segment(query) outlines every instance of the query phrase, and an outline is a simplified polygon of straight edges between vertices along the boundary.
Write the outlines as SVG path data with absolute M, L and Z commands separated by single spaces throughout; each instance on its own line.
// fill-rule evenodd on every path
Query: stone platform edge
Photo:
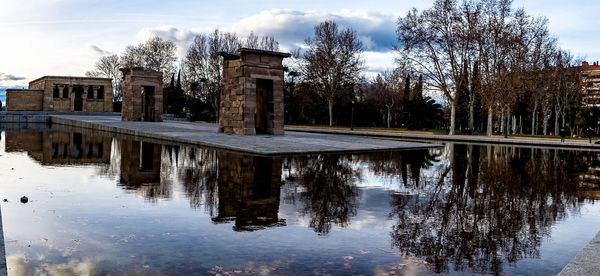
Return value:
M 0 211 L 0 276 L 4 276 L 7 275 L 7 265 L 6 261 L 5 242 L 3 232 L 2 220 L 1 209 Z
M 558 275 L 561 276 L 590 275 L 600 275 L 600 231 L 562 270 Z
M 583 142 L 562 142 L 550 140 L 521 139 L 515 138 L 501 138 L 477 136 L 455 135 L 417 134 L 392 132 L 353 130 L 342 130 L 286 126 L 285 131 L 326 134 L 346 135 L 366 137 L 390 138 L 403 139 L 410 139 L 436 141 L 457 142 L 476 143 L 499 144 L 528 146 L 560 148 L 579 149 L 585 149 L 600 150 L 600 145 Z
M 214 149 L 239 152 L 256 155 L 265 156 L 303 155 L 327 153 L 342 153 L 347 154 L 403 150 L 416 150 L 433 148 L 443 146 L 439 144 L 425 144 L 422 146 L 414 146 L 410 148 L 379 148 L 369 149 L 339 150 L 335 149 L 329 150 L 309 150 L 300 152 L 292 151 L 267 152 L 228 146 L 220 144 L 203 141 L 192 140 L 178 137 L 166 136 L 129 129 L 106 125 L 100 123 L 77 120 L 56 116 L 50 115 L 50 123 L 55 124 L 86 129 L 89 129 L 131 136 L 135 137 L 152 139 L 162 141 L 208 147 Z

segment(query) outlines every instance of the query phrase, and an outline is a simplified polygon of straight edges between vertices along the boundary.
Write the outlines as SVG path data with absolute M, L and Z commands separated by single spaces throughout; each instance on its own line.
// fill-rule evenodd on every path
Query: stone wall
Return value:
M 6 111 L 42 111 L 43 105 L 44 90 L 22 89 L 6 89 Z
M 219 120 L 219 132 L 234 134 L 253 135 L 257 134 L 256 124 L 257 104 L 257 80 L 272 80 L 272 90 L 267 100 L 269 108 L 266 125 L 266 133 L 281 136 L 284 132 L 284 107 L 283 103 L 284 97 L 283 93 L 284 69 L 282 64 L 283 58 L 291 56 L 289 54 L 283 53 L 241 48 L 239 56 L 224 54 L 223 71 L 223 81 L 224 90 L 221 96 Z

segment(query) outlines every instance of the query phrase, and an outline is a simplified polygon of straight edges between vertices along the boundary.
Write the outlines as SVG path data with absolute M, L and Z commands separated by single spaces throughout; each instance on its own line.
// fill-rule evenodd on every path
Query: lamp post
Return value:
M 354 106 L 355 100 L 353 99 L 352 98 L 351 114 L 351 131 L 355 130 L 354 129 Z

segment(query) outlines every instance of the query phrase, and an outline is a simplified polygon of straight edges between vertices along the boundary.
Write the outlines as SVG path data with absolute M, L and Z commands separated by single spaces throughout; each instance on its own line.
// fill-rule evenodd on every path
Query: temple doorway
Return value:
M 256 105 L 255 124 L 255 128 L 256 134 L 267 134 L 269 118 L 269 103 L 272 102 L 273 88 L 273 81 L 264 79 L 256 79 Z
M 83 101 L 82 97 L 83 91 L 83 86 L 79 85 L 75 85 L 74 87 L 73 85 L 74 101 L 74 106 L 73 110 L 76 111 L 83 111 Z
M 142 120 L 145 121 L 154 121 L 155 100 L 154 99 L 154 86 L 142 86 L 142 105 L 143 109 L 142 113 Z

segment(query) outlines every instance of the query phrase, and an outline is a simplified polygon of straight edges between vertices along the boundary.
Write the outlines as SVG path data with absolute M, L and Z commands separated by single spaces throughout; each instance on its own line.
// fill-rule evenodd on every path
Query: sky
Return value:
M 88 0 L 84 1 L 68 0 L 0 0 L 0 100 L 3 101 L 4 89 L 12 87 L 26 87 L 29 81 L 45 75 L 65 75 L 80 76 L 92 68 L 99 57 L 112 53 L 121 54 L 127 45 L 136 45 L 154 35 L 173 40 L 178 45 L 178 54 L 180 58 L 196 34 L 209 32 L 217 28 L 224 31 L 232 31 L 243 37 L 252 31 L 259 35 L 273 35 L 280 42 L 281 50 L 288 51 L 301 46 L 305 38 L 311 35 L 315 25 L 326 19 L 333 19 L 343 26 L 350 26 L 356 30 L 365 47 L 363 56 L 368 74 L 394 67 L 395 54 L 391 49 L 395 44 L 395 22 L 399 16 L 403 16 L 413 7 L 421 10 L 431 7 L 433 0 L 324 1 L 308 0 L 240 0 L 218 1 L 190 0 L 157 1 L 143 0 Z M 596 26 L 595 18 L 600 9 L 600 1 L 584 0 L 563 1 L 553 0 L 514 0 L 514 7 L 523 7 L 531 15 L 548 17 L 551 32 L 559 38 L 559 44 L 577 56 L 585 57 L 589 61 L 595 61 L 600 58 L 600 31 Z

